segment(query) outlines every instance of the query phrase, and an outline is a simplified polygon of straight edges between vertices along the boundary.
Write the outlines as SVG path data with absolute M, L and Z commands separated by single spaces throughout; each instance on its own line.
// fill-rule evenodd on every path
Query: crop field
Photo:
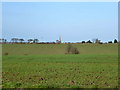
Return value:
M 66 50 L 67 44 L 3 44 L 2 47 L 2 87 L 5 88 L 117 88 L 118 86 L 118 44 L 74 44 L 71 46 L 77 47 L 80 53 L 81 54 L 65 54 Z M 7 55 L 4 53 L 8 53 Z

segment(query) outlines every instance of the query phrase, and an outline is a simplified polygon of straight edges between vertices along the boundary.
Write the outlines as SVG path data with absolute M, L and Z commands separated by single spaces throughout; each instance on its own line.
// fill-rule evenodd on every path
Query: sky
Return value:
M 76 42 L 92 40 L 92 39 L 97 38 L 104 42 L 107 42 L 116 39 L 118 39 L 118 3 L 116 2 L 20 2 L 5 2 L 3 3 L 2 4 L 2 37 L 8 40 L 8 42 L 12 38 L 24 38 L 26 41 L 31 38 L 33 39 L 36 38 L 40 40 L 38 41 L 47 41 L 54 42 L 61 36 L 62 43 L 63 42 Z

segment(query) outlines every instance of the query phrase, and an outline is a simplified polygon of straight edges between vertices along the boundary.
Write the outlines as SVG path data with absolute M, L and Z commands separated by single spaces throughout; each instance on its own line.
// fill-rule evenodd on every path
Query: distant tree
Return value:
M 3 44 L 5 39 L 3 37 L 2 42 Z
M 94 38 L 92 39 L 93 43 L 96 43 L 96 39 L 98 38 Z
M 85 41 L 82 41 L 82 43 L 85 43 Z
M 100 40 L 98 38 L 94 38 L 93 40 L 92 38 L 93 43 L 100 43 Z
M 28 39 L 28 43 L 31 43 L 33 40 L 34 39 Z
M 19 39 L 17 38 L 15 38 L 15 43 L 17 43 Z
M 13 44 L 15 42 L 15 38 L 12 38 L 11 41 Z
M 112 43 L 112 41 L 108 41 L 108 43 Z
M 7 43 L 7 39 L 4 39 L 4 43 Z
M 2 39 L 0 37 L 0 42 L 2 42 Z
M 24 39 L 19 39 L 20 43 L 23 43 Z
M 75 42 L 78 44 L 80 44 L 80 42 Z
M 59 40 L 56 40 L 56 43 L 59 43 Z
M 7 41 L 8 40 L 3 38 L 1 39 L 0 40 L 1 43 L 6 43 Z
M 115 38 L 114 43 L 117 43 L 117 40 Z
M 100 43 L 101 40 L 98 40 L 97 38 L 96 43 Z
M 90 40 L 86 42 L 88 43 L 93 43 L 90 41 Z
M 20 39 L 16 38 L 12 38 L 11 41 L 14 43 L 18 43 L 16 42 Z
M 39 40 L 38 39 L 34 39 L 33 42 L 34 43 L 38 43 Z

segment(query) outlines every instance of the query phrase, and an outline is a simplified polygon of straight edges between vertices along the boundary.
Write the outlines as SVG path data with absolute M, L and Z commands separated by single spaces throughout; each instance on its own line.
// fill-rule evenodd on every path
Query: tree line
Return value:
M 21 39 L 16 38 L 12 38 L 10 41 L 10 43 L 24 43 L 25 40 L 21 38 Z M 33 42 L 31 43 L 38 43 L 39 40 L 37 39 L 28 39 L 27 42 L 29 43 Z M 7 39 L 0 39 L 0 42 L 5 43 L 7 43 Z
M 56 42 L 39 42 L 39 40 L 37 39 L 28 39 L 27 42 L 24 42 L 26 41 L 22 38 L 18 39 L 19 38 L 10 38 L 12 39 L 8 42 L 7 39 L 2 38 L 1 40 L 0 38 L 0 43 L 43 43 L 43 44 L 46 43 L 46 44 L 53 43 L 53 44 L 58 43 L 56 39 Z M 103 44 L 103 42 L 100 42 L 102 41 L 97 38 L 93 39 L 92 38 L 92 42 L 91 40 L 79 42 L 75 42 L 78 43 L 96 43 Z M 115 40 L 113 42 L 111 41 L 106 42 L 108 43 L 118 43 L 117 39 L 113 39 Z M 64 42 L 67 43 L 72 43 L 70 42 Z

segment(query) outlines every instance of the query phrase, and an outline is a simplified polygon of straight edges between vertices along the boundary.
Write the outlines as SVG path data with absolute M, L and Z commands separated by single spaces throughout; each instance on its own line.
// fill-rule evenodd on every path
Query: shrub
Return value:
M 23 55 L 27 55 L 29 54 L 25 54 Z
M 67 49 L 67 53 L 71 53 L 70 52 L 72 48 L 72 45 L 70 44 L 68 44 Z
M 101 42 L 99 42 L 99 44 L 104 44 Z
M 77 48 L 76 47 L 72 47 L 72 45 L 70 44 L 68 44 L 67 49 L 67 53 L 65 51 L 65 54 L 70 54 L 69 53 L 75 54 L 79 54 L 79 52 Z
M 74 54 L 79 54 L 79 52 L 77 48 L 76 47 L 72 47 L 71 51 L 73 55 Z
M 8 55 L 8 52 L 5 52 L 4 55 Z
M 66 51 L 65 54 L 68 54 Z

